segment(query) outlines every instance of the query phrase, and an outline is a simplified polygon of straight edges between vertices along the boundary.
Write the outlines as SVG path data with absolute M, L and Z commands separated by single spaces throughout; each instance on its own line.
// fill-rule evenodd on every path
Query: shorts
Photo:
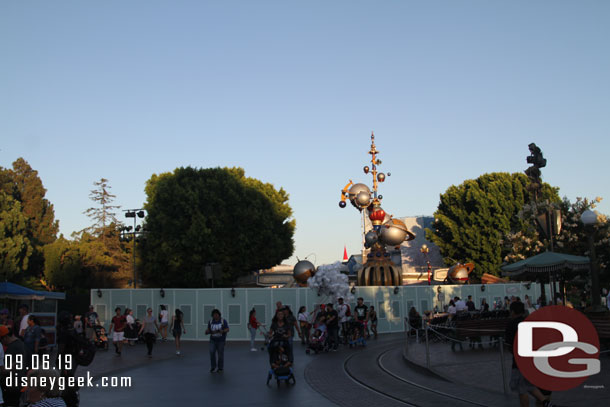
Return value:
M 168 326 L 168 322 L 160 322 L 160 325 L 161 327 Z
M 118 332 L 114 331 L 113 334 L 113 342 L 120 342 L 124 340 L 124 332 Z
M 535 389 L 535 388 L 521 373 L 518 368 L 513 368 L 511 372 L 510 383 L 510 389 L 520 394 L 526 394 L 531 391 Z

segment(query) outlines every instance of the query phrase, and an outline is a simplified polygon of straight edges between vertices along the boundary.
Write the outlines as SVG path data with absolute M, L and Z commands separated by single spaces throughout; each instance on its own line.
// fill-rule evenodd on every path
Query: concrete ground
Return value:
M 432 372 L 449 381 L 476 390 L 503 394 L 504 390 L 502 374 L 502 360 L 498 345 L 492 348 L 487 342 L 481 350 L 478 346 L 471 350 L 466 342 L 460 351 L 458 346 L 454 352 L 449 342 L 430 340 L 430 367 Z M 606 353 L 601 355 L 601 372 L 594 376 L 590 377 L 580 386 L 571 390 L 553 393 L 552 400 L 560 406 L 610 406 L 610 354 Z M 407 355 L 408 360 L 423 368 L 427 367 L 425 342 L 422 340 L 417 344 L 413 338 L 409 343 Z M 512 364 L 512 355 L 508 352 L 504 352 L 505 379 L 508 386 Z
M 173 342 L 157 343 L 152 360 L 147 358 L 144 344 L 124 349 L 123 356 L 115 357 L 113 351 L 99 352 L 91 366 L 78 369 L 81 375 L 89 373 L 97 378 L 104 376 L 124 376 L 132 378 L 131 388 L 102 388 L 100 379 L 94 382 L 95 387 L 81 389 L 81 406 L 93 407 L 117 403 L 133 406 L 199 405 L 203 403 L 224 406 L 347 406 L 351 407 L 379 405 L 388 406 L 425 406 L 436 407 L 489 406 L 498 407 L 518 405 L 516 394 L 503 395 L 498 353 L 492 350 L 452 352 L 448 343 L 432 344 L 433 373 L 425 368 L 425 347 L 410 341 L 409 352 L 410 360 L 403 359 L 404 335 L 390 334 L 369 342 L 367 347 L 354 349 L 343 347 L 337 352 L 314 355 L 306 355 L 300 343 L 295 343 L 295 374 L 297 382 L 295 386 L 283 384 L 278 388 L 274 380 L 269 387 L 265 384 L 268 368 L 267 352 L 250 352 L 248 344 L 243 342 L 228 342 L 225 352 L 225 371 L 221 373 L 209 373 L 208 342 L 183 342 L 182 356 L 176 356 Z M 610 364 L 602 362 L 603 372 L 594 381 L 592 377 L 586 384 L 604 386 L 555 394 L 553 398 L 563 406 L 582 406 L 585 399 L 588 407 L 608 405 L 608 368 Z

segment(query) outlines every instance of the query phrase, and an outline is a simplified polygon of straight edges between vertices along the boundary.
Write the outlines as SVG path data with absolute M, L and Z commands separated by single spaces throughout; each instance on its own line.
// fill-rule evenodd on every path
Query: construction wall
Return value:
M 331 302 L 329 298 L 318 296 L 316 292 L 307 288 L 235 288 L 235 297 L 231 296 L 231 288 L 213 289 L 177 289 L 163 288 L 163 297 L 159 288 L 152 289 L 100 289 L 101 298 L 98 294 L 98 290 L 91 290 L 90 300 L 107 329 L 116 307 L 133 309 L 135 318 L 142 319 L 148 307 L 153 307 L 153 315 L 158 316 L 161 304 L 167 305 L 171 317 L 177 307 L 183 311 L 185 327 L 187 332 L 182 339 L 191 340 L 206 340 L 205 329 L 213 309 L 218 308 L 230 326 L 229 340 L 245 340 L 250 338 L 247 326 L 249 311 L 254 307 L 257 311 L 257 319 L 269 328 L 277 300 L 291 307 L 295 315 L 300 306 L 305 305 L 310 312 L 316 304 Z M 394 293 L 395 287 L 355 287 L 354 298 L 348 301 L 353 311 L 357 297 L 363 297 L 366 305 L 375 305 L 378 315 L 378 329 L 380 333 L 402 331 L 404 318 L 413 305 L 422 315 L 424 311 L 433 310 L 436 305 L 441 311 L 451 298 L 458 296 L 464 299 L 471 294 L 478 307 L 484 297 L 492 309 L 495 300 L 501 300 L 506 296 L 519 296 L 523 299 L 526 294 L 535 302 L 540 294 L 540 285 L 532 284 L 528 290 L 526 284 L 496 284 L 494 285 L 456 285 L 402 286 Z

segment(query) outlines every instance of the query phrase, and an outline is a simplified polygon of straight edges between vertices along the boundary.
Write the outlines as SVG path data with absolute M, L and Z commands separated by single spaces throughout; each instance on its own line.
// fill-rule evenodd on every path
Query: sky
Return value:
M 605 197 L 597 210 L 610 214 L 610 23 L 610 1 L 523 1 L 221 1 L 40 1 L 0 1 L 0 166 L 7 167 L 20 156 L 38 171 L 65 236 L 90 225 L 84 211 L 92 205 L 88 195 L 96 180 L 107 178 L 121 208 L 140 208 L 146 200 L 144 185 L 149 176 L 183 167 L 241 166 L 247 175 L 286 189 L 296 218 L 295 255 L 283 263 L 292 264 L 306 257 L 318 265 L 340 260 L 345 245 L 349 253 L 358 253 L 361 244 L 360 216 L 354 208 L 339 209 L 340 190 L 350 180 L 372 184 L 362 169 L 369 159 L 370 133 L 374 130 L 382 164 L 378 169 L 393 174 L 380 187 L 385 211 L 398 217 L 433 214 L 445 189 L 488 172 L 522 172 L 527 168 L 528 144 L 535 141 L 549 163 L 542 171 L 544 181 L 560 188 L 561 197 Z

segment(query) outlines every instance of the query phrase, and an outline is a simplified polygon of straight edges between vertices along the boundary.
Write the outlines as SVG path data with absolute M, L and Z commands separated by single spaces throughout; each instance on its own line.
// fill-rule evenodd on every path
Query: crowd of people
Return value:
M 85 335 L 87 339 L 101 347 L 106 347 L 109 334 L 111 336 L 116 355 L 121 357 L 124 345 L 132 346 L 139 342 L 146 343 L 147 357 L 151 357 L 157 338 L 167 342 L 169 326 L 174 339 L 176 350 L 176 355 L 180 355 L 181 336 L 186 333 L 183 311 L 176 309 L 170 323 L 169 312 L 165 305 L 161 305 L 159 314 L 155 316 L 151 307 L 147 308 L 145 316 L 140 320 L 134 318 L 132 309 L 127 308 L 123 311 L 119 306 L 115 310 L 115 314 L 112 318 L 107 335 L 103 327 L 100 323 L 98 315 L 92 305 L 84 316 L 85 324 Z M 76 317 L 74 323 L 75 327 L 79 322 Z
M 272 369 L 278 375 L 278 370 L 285 371 L 294 365 L 294 342 L 299 338 L 302 345 L 306 347 L 306 352 L 336 352 L 341 344 L 353 346 L 360 344 L 365 345 L 368 338 L 372 337 L 377 338 L 377 315 L 374 307 L 365 305 L 363 298 L 358 298 L 353 311 L 343 298 L 338 298 L 336 303 L 318 304 L 309 312 L 305 306 L 300 306 L 295 316 L 290 306 L 277 302 L 275 311 L 269 329 L 257 320 L 255 308 L 249 312 L 248 327 L 250 334 L 250 348 L 253 352 L 258 351 L 256 344 L 257 335 L 263 336 L 266 348 L 269 352 L 269 362 Z M 211 371 L 215 370 L 215 363 L 213 358 Z M 210 344 L 210 351 L 217 346 Z
M 74 386 L 68 386 L 61 392 L 48 385 L 50 378 L 64 377 L 68 378 L 74 376 L 78 365 L 86 363 L 82 357 L 88 352 L 83 352 L 82 343 L 78 341 L 82 336 L 76 330 L 82 331 L 81 319 L 76 319 L 68 312 L 61 312 L 57 318 L 56 340 L 57 348 L 52 360 L 49 352 L 47 334 L 40 325 L 37 317 L 30 314 L 28 305 L 23 304 L 18 307 L 18 314 L 12 319 L 7 309 L 0 310 L 0 358 L 1 376 L 0 405 L 9 406 L 56 407 L 72 407 L 78 406 L 78 388 Z M 47 385 L 22 386 L 24 377 L 35 379 L 37 383 L 41 383 L 40 378 L 45 377 Z M 40 368 L 48 362 L 48 368 L 27 369 L 36 359 Z

